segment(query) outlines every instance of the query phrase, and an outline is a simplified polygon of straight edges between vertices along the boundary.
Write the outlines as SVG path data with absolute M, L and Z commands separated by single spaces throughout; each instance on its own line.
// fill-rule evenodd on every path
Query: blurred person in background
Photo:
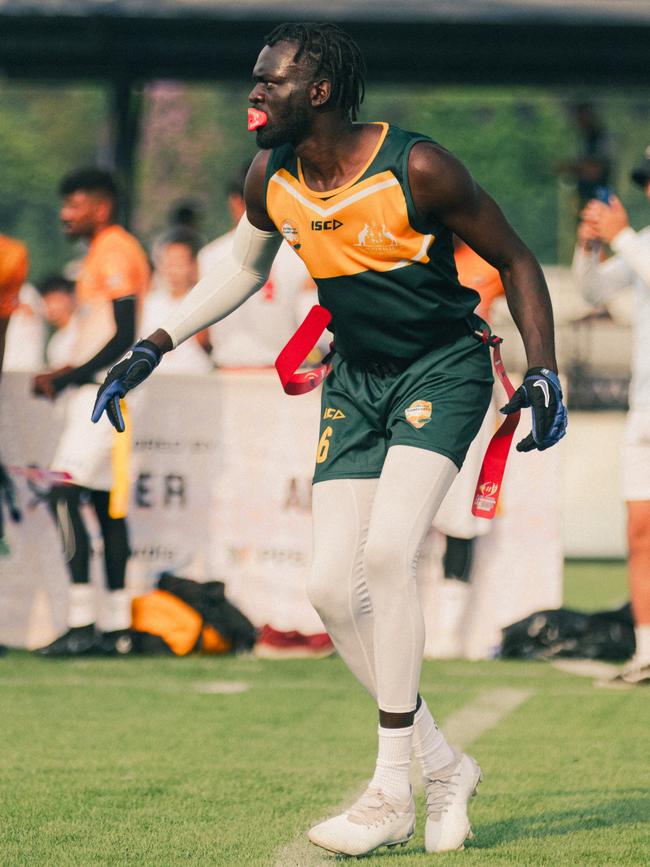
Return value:
M 2 374 L 6 337 L 10 318 L 19 306 L 19 293 L 27 278 L 29 267 L 29 257 L 27 247 L 23 243 L 4 234 L 0 234 L 0 378 Z M 4 508 L 6 504 L 9 515 L 14 521 L 20 521 L 20 513 L 16 501 L 15 488 L 9 475 L 2 463 L 0 454 L 0 557 L 9 552 L 4 533 Z
M 578 203 L 578 211 L 590 200 L 597 197 L 598 189 L 609 184 L 612 174 L 612 157 L 610 137 L 605 125 L 592 102 L 579 102 L 570 107 L 570 115 L 578 136 L 578 152 L 574 158 L 560 163 L 557 167 L 558 173 L 567 177 L 575 183 Z
M 48 366 L 52 369 L 61 368 L 69 364 L 73 357 L 73 353 L 77 338 L 77 322 L 73 315 L 76 307 L 74 282 L 59 273 L 47 277 L 39 284 L 38 289 L 43 301 L 44 316 L 50 330 L 45 349 L 45 359 Z
M 201 238 L 194 230 L 186 227 L 177 227 L 171 229 L 157 240 L 154 255 L 154 272 L 152 280 L 152 290 L 145 296 L 142 313 L 141 332 L 148 333 L 176 309 L 190 289 L 197 283 L 199 274 L 197 257 L 201 244 Z M 210 357 L 211 347 L 208 330 L 204 329 L 184 343 L 178 354 L 168 355 L 162 362 L 161 371 L 165 373 L 190 374 L 208 373 L 213 370 L 214 364 Z
M 439 590 L 435 615 L 436 658 L 458 658 L 464 656 L 463 639 L 463 622 L 468 608 L 475 539 L 490 532 L 492 522 L 472 514 L 471 507 L 484 455 L 496 427 L 495 404 L 494 399 L 486 414 L 479 432 L 471 444 L 462 467 L 435 515 L 433 526 L 445 536 L 445 549 L 443 557 L 443 569 L 444 581 Z M 489 323 L 492 303 L 505 292 L 498 270 L 483 259 L 459 237 L 454 235 L 454 258 L 460 284 L 479 293 L 480 300 L 475 313 Z M 502 395 L 496 395 L 497 402 Z
M 18 309 L 20 289 L 26 281 L 29 269 L 29 258 L 27 248 L 23 243 L 0 233 L 0 373 L 2 372 L 6 338 L 10 317 Z
M 280 351 L 312 306 L 318 303 L 316 286 L 302 261 L 288 243 L 284 242 L 278 251 L 264 286 L 226 319 L 210 327 L 213 358 L 218 367 L 271 367 Z M 249 164 L 247 163 L 231 179 L 227 192 L 228 207 L 233 229 L 204 247 L 199 254 L 200 277 L 204 277 L 218 266 L 231 251 L 236 227 L 245 211 L 244 184 Z M 328 342 L 324 338 L 319 344 L 318 351 L 321 356 L 328 351 Z
M 203 218 L 203 209 L 197 202 L 188 199 L 176 201 L 170 206 L 166 218 L 166 226 L 154 239 L 151 244 L 151 255 L 154 263 L 158 260 L 159 246 L 166 242 L 171 234 L 177 231 L 187 232 L 194 235 L 200 248 L 206 242 L 201 233 L 201 225 Z M 155 272 L 152 279 L 152 288 L 156 288 L 157 278 Z
M 33 378 L 34 394 L 53 400 L 66 391 L 64 428 L 51 463 L 51 470 L 69 473 L 70 483 L 52 486 L 51 507 L 60 531 L 70 582 L 68 590 L 68 629 L 62 636 L 36 652 L 46 656 L 71 656 L 92 652 L 124 654 L 132 649 L 129 629 L 131 622 L 130 600 L 124 582 L 129 549 L 126 515 L 128 499 L 128 441 L 116 441 L 111 431 L 89 424 L 88 417 L 96 389 L 94 382 L 127 351 L 135 337 L 139 303 L 147 288 L 150 274 L 146 254 L 136 239 L 115 222 L 119 195 L 114 178 L 106 171 L 91 167 L 74 172 L 63 179 L 58 190 L 62 198 L 60 217 L 65 235 L 72 240 L 84 240 L 89 246 L 76 281 L 75 291 L 77 328 L 69 362 L 61 368 L 44 372 Z M 90 578 L 90 541 L 80 508 L 82 500 L 89 500 L 96 514 L 103 538 L 105 575 L 107 591 L 100 619 Z
M 637 232 L 629 224 L 627 213 L 618 197 L 611 194 L 608 203 L 592 199 L 582 212 L 573 264 L 573 272 L 586 299 L 595 305 L 601 305 L 616 293 L 631 285 L 635 288 L 634 342 L 630 391 L 630 410 L 627 420 L 622 453 L 622 489 L 627 508 L 628 563 L 631 599 L 635 626 L 636 651 L 634 656 L 615 679 L 617 683 L 650 685 L 650 225 Z M 650 145 L 640 164 L 632 173 L 632 179 L 650 202 Z M 603 260 L 603 243 L 609 247 L 614 255 Z
M 195 233 L 202 242 L 201 231 L 201 226 L 203 219 L 203 209 L 196 201 L 188 200 L 182 200 L 174 203 L 170 209 L 168 216 L 168 225 L 171 230 L 180 229 L 185 229 Z
M 44 362 L 45 345 L 47 337 L 47 324 L 45 320 L 42 300 L 37 289 L 25 278 L 18 292 L 18 302 L 10 319 L 5 326 L 4 367 L 5 371 L 24 372 L 33 372 L 40 369 Z
M 283 238 L 291 242 L 317 283 L 321 302 L 331 315 L 335 344 L 333 364 L 322 390 L 321 425 L 313 487 L 313 560 L 307 591 L 345 663 L 378 704 L 379 721 L 377 765 L 367 789 L 351 808 L 309 830 L 309 840 L 330 852 L 357 855 L 409 841 L 415 828 L 415 808 L 410 780 L 411 750 L 421 763 L 427 808 L 425 847 L 430 853 L 462 848 L 471 828 L 466 807 L 482 776 L 476 760 L 451 748 L 419 693 L 425 627 L 415 577 L 419 547 L 491 403 L 493 377 L 483 321 L 473 315 L 479 296 L 457 282 L 451 234 L 456 233 L 500 270 L 511 311 L 521 334 L 530 366 L 519 389 L 502 411 L 507 414 L 532 406 L 533 428 L 516 446 L 520 451 L 545 450 L 564 436 L 566 419 L 555 359 L 552 308 L 541 268 L 496 204 L 455 157 L 428 137 L 407 132 L 385 122 L 355 123 L 364 92 L 365 63 L 356 42 L 335 24 L 298 23 L 281 25 L 268 35 L 253 72 L 255 84 L 249 96 L 259 148 L 245 183 L 246 212 L 238 225 L 231 253 L 192 290 L 176 314 L 133 348 L 131 354 L 111 369 L 99 391 L 92 418 L 97 422 L 105 412 L 117 430 L 125 429 L 118 400 L 153 373 L 162 355 L 207 325 L 225 318 L 264 285 Z

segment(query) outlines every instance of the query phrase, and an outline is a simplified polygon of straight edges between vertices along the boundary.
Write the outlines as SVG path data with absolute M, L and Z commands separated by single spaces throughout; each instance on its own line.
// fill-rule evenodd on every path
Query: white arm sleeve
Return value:
M 637 232 L 628 226 L 621 231 L 611 242 L 612 250 L 618 255 L 646 286 L 650 287 L 650 228 Z
M 616 293 L 630 285 L 633 280 L 633 272 L 621 257 L 617 255 L 601 263 L 598 252 L 584 250 L 581 246 L 576 246 L 572 266 L 573 274 L 579 289 L 585 300 L 594 305 L 599 305 L 604 303 Z
M 160 326 L 170 337 L 174 347 L 206 327 L 224 318 L 264 285 L 282 239 L 280 233 L 262 231 L 253 226 L 244 214 L 236 230 L 232 250 L 219 264 L 196 284 L 179 306 Z

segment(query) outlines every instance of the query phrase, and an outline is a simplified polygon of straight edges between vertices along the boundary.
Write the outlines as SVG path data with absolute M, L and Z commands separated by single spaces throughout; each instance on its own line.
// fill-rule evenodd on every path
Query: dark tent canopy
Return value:
M 113 162 L 130 188 L 139 120 L 139 98 L 133 85 L 159 78 L 191 80 L 248 79 L 264 35 L 279 22 L 289 20 L 328 20 L 343 24 L 359 42 L 367 59 L 369 81 L 445 84 L 567 85 L 597 87 L 649 85 L 650 0 L 329 0 L 325 5 L 311 0 L 295 0 L 290 4 L 268 0 L 0 0 L 0 74 L 10 79 L 53 80 L 99 80 L 110 87 L 114 148 Z
M 0 0 L 0 72 L 6 76 L 81 79 L 118 77 L 139 80 L 163 77 L 190 79 L 247 78 L 264 33 L 279 21 L 322 19 L 343 23 L 359 40 L 367 57 L 371 79 L 441 83 L 638 84 L 649 80 L 650 4 L 647 0 L 363 0 L 328 0 L 327 4 L 298 0 L 290 4 L 261 0 L 11 0 Z

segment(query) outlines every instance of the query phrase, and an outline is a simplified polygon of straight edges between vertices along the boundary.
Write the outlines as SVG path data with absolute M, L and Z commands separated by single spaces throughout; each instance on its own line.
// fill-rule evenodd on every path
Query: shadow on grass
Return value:
M 623 790 L 613 790 L 608 800 L 585 804 L 560 810 L 540 812 L 534 815 L 517 816 L 493 822 L 475 823 L 476 838 L 467 844 L 468 849 L 484 849 L 521 839 L 535 839 L 568 835 L 574 833 L 647 822 L 650 814 L 650 789 L 636 788 Z M 603 790 L 589 790 L 584 792 L 562 792 L 563 797 L 574 797 L 584 795 L 586 802 L 594 796 L 603 796 Z M 550 792 L 540 792 L 538 800 L 540 804 L 555 794 Z

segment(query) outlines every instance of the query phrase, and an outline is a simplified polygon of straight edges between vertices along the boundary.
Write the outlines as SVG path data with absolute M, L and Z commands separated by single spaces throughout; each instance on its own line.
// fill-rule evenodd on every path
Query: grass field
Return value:
M 304 842 L 305 829 L 355 795 L 372 771 L 375 751 L 375 709 L 338 659 L 272 662 L 246 658 L 211 658 L 49 661 L 13 651 L 0 660 L 2 719 L 0 865 L 259 865 L 299 867 L 337 862 Z M 435 856 L 424 854 L 421 804 L 415 836 L 408 847 L 365 858 L 361 864 L 415 867 L 422 865 L 646 865 L 650 859 L 650 774 L 648 770 L 650 695 L 642 690 L 616 691 L 594 687 L 591 679 L 562 672 L 545 663 L 427 661 L 423 667 L 422 690 L 440 721 L 462 734 L 483 767 L 485 779 L 471 810 L 476 835 L 464 852 Z M 624 570 L 620 564 L 568 564 L 567 604 L 593 609 L 625 598 Z M 490 715 L 503 700 L 510 708 L 490 721 Z

